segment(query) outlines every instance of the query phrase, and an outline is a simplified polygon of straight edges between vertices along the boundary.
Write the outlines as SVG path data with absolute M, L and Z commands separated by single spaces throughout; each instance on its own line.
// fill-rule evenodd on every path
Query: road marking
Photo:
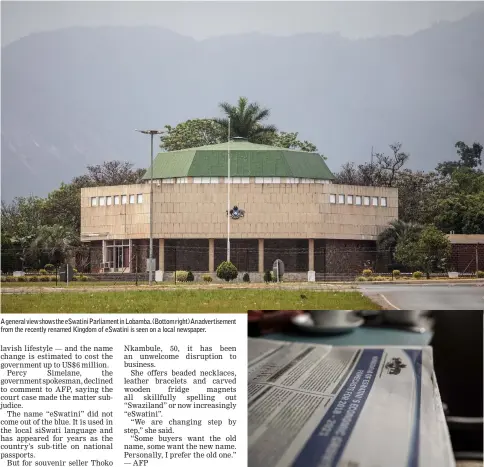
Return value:
M 379 294 L 381 298 L 393 308 L 397 310 L 399 310 L 401 309 L 391 303 L 383 294 Z

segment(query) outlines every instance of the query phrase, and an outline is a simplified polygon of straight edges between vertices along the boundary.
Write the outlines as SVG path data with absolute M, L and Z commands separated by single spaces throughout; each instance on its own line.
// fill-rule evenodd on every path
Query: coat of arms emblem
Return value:
M 386 363 L 385 367 L 387 371 L 388 374 L 394 375 L 398 375 L 401 371 L 401 370 L 407 366 L 406 364 L 402 363 L 402 362 L 401 358 L 392 358 L 390 362 Z
M 238 208 L 238 206 L 234 206 L 231 210 L 226 213 L 231 216 L 232 219 L 238 219 L 242 217 L 244 217 L 245 211 L 241 209 Z

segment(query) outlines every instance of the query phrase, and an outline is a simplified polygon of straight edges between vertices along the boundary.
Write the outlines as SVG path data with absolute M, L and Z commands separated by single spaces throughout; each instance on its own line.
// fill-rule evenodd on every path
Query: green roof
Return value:
M 241 141 L 230 141 L 231 177 L 282 177 L 333 180 L 334 176 L 327 166 L 323 158 L 319 154 L 251 143 L 244 140 Z M 227 176 L 227 162 L 228 142 L 176 151 L 160 153 L 156 156 L 153 166 L 153 178 L 158 179 L 188 177 L 222 177 Z M 150 166 L 143 176 L 144 180 L 150 179 L 151 172 Z

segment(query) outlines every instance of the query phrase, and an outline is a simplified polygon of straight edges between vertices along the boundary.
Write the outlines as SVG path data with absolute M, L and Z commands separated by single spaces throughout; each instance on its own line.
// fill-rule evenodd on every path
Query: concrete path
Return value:
M 484 310 L 484 291 L 483 282 L 471 284 L 457 284 L 409 285 L 398 285 L 376 284 L 360 286 L 359 289 L 371 299 L 387 309 L 408 309 L 431 310 Z

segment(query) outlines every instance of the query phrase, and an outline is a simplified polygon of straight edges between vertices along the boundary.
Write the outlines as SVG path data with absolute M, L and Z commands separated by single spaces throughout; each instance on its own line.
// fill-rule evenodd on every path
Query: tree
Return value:
M 356 167 L 354 163 L 347 163 L 343 165 L 340 173 L 336 174 L 336 178 L 335 183 L 368 186 L 382 186 L 393 187 L 401 170 L 410 157 L 408 153 L 401 151 L 402 144 L 397 142 L 389 145 L 393 154 L 388 156 L 383 153 L 376 153 L 372 154 L 372 161 L 361 164 Z
M 307 141 L 301 141 L 297 139 L 299 133 L 295 132 L 274 132 L 276 133 L 266 135 L 266 141 L 263 143 L 273 146 L 304 151 L 307 152 L 317 152 L 317 147 L 313 144 Z M 264 141 L 264 138 L 261 139 Z
M 447 237 L 438 229 L 432 225 L 422 230 L 419 236 L 408 236 L 398 243 L 396 248 L 395 257 L 397 260 L 406 266 L 423 270 L 429 279 L 431 272 L 446 269 L 450 259 L 451 253 L 451 244 Z
M 67 260 L 71 259 L 74 250 L 79 244 L 79 238 L 76 232 L 68 227 L 57 224 L 52 225 L 44 225 L 40 227 L 36 236 L 31 243 L 29 252 L 34 257 L 38 257 L 44 254 L 52 264 L 58 265 Z
M 270 115 L 270 110 L 266 108 L 261 108 L 258 103 L 249 103 L 247 97 L 240 97 L 236 105 L 232 105 L 226 102 L 219 103 L 219 106 L 225 115 L 225 118 L 216 118 L 213 120 L 221 126 L 225 134 L 227 135 L 230 117 L 230 131 L 232 136 L 237 137 L 243 137 L 254 143 L 264 142 L 267 137 L 276 133 L 278 129 L 273 125 L 264 125 L 262 122 L 266 120 Z
M 59 188 L 49 193 L 43 205 L 43 223 L 50 225 L 57 224 L 72 228 L 76 232 L 80 233 L 81 213 L 81 204 L 80 187 L 74 184 L 65 184 L 63 182 Z
M 227 130 L 213 120 L 207 119 L 193 119 L 180 123 L 174 127 L 169 125 L 165 125 L 167 132 L 160 137 L 161 142 L 160 148 L 165 151 L 173 151 L 221 143 L 227 141 Z M 317 152 L 317 147 L 309 141 L 299 141 L 297 132 L 277 132 L 273 133 L 268 133 L 259 137 L 257 143 L 309 152 Z
M 132 163 L 116 160 L 105 162 L 101 165 L 87 166 L 87 174 L 77 177 L 72 180 L 72 183 L 79 188 L 98 186 L 107 186 L 131 184 L 138 183 L 141 178 L 145 173 L 145 169 L 133 169 L 133 165 Z
M 29 247 L 39 228 L 43 222 L 42 211 L 43 213 L 44 200 L 38 197 L 32 196 L 27 197 L 17 197 L 9 204 L 2 202 L 1 210 L 2 218 L 2 260 L 6 252 L 9 257 L 16 256 L 20 262 L 23 269 L 29 260 L 28 253 Z
M 476 142 L 470 147 L 460 140 L 455 145 L 459 159 L 458 161 L 450 161 L 444 162 L 438 165 L 436 170 L 443 176 L 447 176 L 452 175 L 455 170 L 461 168 L 477 169 L 482 164 L 481 155 L 483 147 L 480 143 Z
M 227 135 L 223 133 L 221 126 L 213 120 L 209 119 L 192 119 L 180 123 L 174 127 L 165 124 L 166 133 L 161 136 L 161 140 L 160 149 L 167 151 L 173 151 L 220 143 L 227 139 Z
M 408 239 L 414 239 L 422 231 L 422 226 L 420 225 L 395 219 L 390 222 L 388 227 L 379 234 L 377 238 L 377 247 L 380 252 L 389 252 L 393 261 L 395 258 L 395 251 L 398 244 Z

